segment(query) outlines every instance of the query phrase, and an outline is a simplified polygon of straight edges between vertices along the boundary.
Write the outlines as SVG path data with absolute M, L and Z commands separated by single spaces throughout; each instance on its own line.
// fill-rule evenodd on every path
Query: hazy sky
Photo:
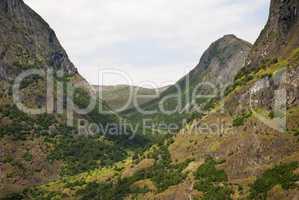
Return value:
M 270 0 L 159 0 L 53 0 L 49 1 L 33 0 L 23 0 L 43 17 L 55 31 L 62 44 L 79 71 L 90 83 L 110 85 L 121 84 L 128 84 L 127 78 L 122 78 L 118 75 L 113 75 L 105 73 L 104 80 L 100 77 L 100 70 L 109 69 L 119 70 L 128 75 L 133 81 L 129 84 L 148 86 L 144 81 L 152 82 L 158 86 L 167 85 L 176 81 L 197 65 L 204 50 L 214 41 L 226 34 L 233 34 L 250 42 L 255 41 L 266 22 L 269 8 Z

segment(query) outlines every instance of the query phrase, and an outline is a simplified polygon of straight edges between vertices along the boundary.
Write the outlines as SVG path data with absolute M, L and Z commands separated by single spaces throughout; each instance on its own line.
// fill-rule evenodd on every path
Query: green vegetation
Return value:
M 32 161 L 33 156 L 32 155 L 30 152 L 26 152 L 23 156 L 23 159 L 28 162 Z
M 299 64 L 299 48 L 296 49 L 292 52 L 290 57 L 288 59 L 288 63 L 289 61 L 290 65 L 294 65 L 295 66 Z
M 108 140 L 99 137 L 71 136 L 66 135 L 58 137 L 52 141 L 54 145 L 54 150 L 50 153 L 49 158 L 50 161 L 57 160 L 64 160 L 65 165 L 62 171 L 62 176 L 74 175 L 82 172 L 106 166 L 109 166 L 123 159 L 127 156 L 126 151 L 122 150 L 122 146 L 120 146 Z
M 227 176 L 224 170 L 219 170 L 216 168 L 217 162 L 211 158 L 208 158 L 204 164 L 198 168 L 194 175 L 196 180 L 197 180 L 195 187 L 198 191 L 200 191 L 204 193 L 204 195 L 203 199 L 206 200 L 224 200 L 222 199 L 230 200 L 231 198 L 231 191 L 226 184 L 228 180 Z
M 238 127 L 244 125 L 244 124 L 248 118 L 250 118 L 252 116 L 252 112 L 247 112 L 245 113 L 244 113 L 235 117 L 233 120 L 233 125 L 234 127 Z
M 89 92 L 84 89 L 80 88 L 76 88 L 75 92 L 74 90 L 74 95 L 73 100 L 75 104 L 76 105 L 81 109 L 86 109 L 89 105 L 91 101 L 91 100 L 96 101 L 96 105 L 95 106 L 87 115 L 88 118 L 93 122 L 98 122 L 100 118 L 100 120 L 102 125 L 106 125 L 108 123 L 114 122 L 118 120 L 117 116 L 112 113 L 106 114 L 105 115 L 100 112 L 100 111 L 104 111 L 108 112 L 109 110 L 109 108 L 102 102 L 98 102 L 100 101 L 96 99 L 92 99 L 94 98 L 90 96 Z
M 109 200 L 120 200 L 125 198 L 128 194 L 133 194 L 144 193 L 148 190 L 141 190 L 134 188 L 131 187 L 131 183 L 132 184 L 137 181 L 138 176 L 135 176 L 131 177 L 122 179 L 118 179 L 114 184 L 110 182 L 111 183 L 89 183 L 84 190 L 79 191 L 78 194 L 81 198 L 79 199 L 84 200 L 94 199 Z
M 16 200 L 22 200 L 26 199 L 39 200 L 41 199 L 46 200 L 51 200 L 56 199 L 58 200 L 63 199 L 64 195 L 58 192 L 47 191 L 47 192 L 42 191 L 35 188 L 30 188 L 32 189 L 27 189 L 21 193 L 14 195 L 19 198 Z M 3 199 L 6 200 L 15 200 L 13 199 Z
M 250 192 L 250 199 L 261 200 L 266 200 L 267 198 L 267 192 L 271 190 L 274 186 L 279 185 L 281 185 L 283 189 L 287 190 L 294 187 L 295 186 L 295 182 L 299 181 L 299 175 L 296 175 L 292 172 L 295 170 L 299 167 L 299 163 L 297 162 L 291 162 L 293 163 L 279 165 L 263 173 L 262 176 L 257 179 L 252 186 Z
M 126 186 L 120 187 L 116 187 L 114 184 L 110 183 L 90 183 L 82 193 L 83 193 L 81 199 L 82 200 L 98 199 L 105 200 L 116 200 L 121 199 L 124 197 L 124 193 L 126 189 L 129 189 L 127 186 L 124 191 L 123 188 L 124 187 Z M 117 185 L 121 185 L 119 182 Z M 79 194 L 80 196 L 80 191 Z
M 6 107 L 1 109 L 0 113 L 1 112 L 4 118 L 5 116 L 9 123 L 1 125 L 0 130 L 0 137 L 4 137 L 2 136 L 7 135 L 13 136 L 16 139 L 21 139 L 19 140 L 25 139 L 25 136 L 30 133 L 31 129 L 31 125 L 35 124 L 34 123 L 33 119 L 29 117 L 29 116 L 22 112 L 15 106 L 8 106 Z
M 1 200 L 23 200 L 24 198 L 24 196 L 22 194 L 14 193 L 12 194 L 11 194 L 5 197 L 6 198 L 1 198 Z
M 183 180 L 186 178 L 186 174 L 182 174 L 183 169 L 185 169 L 189 163 L 189 160 L 183 163 L 177 164 L 172 164 L 169 153 L 167 144 L 157 146 L 148 157 L 156 160 L 155 164 L 150 168 L 136 173 L 132 176 L 124 178 L 117 177 L 112 181 L 108 183 L 89 183 L 82 189 L 77 194 L 83 199 L 91 199 L 114 200 L 119 200 L 124 199 L 127 195 L 132 194 L 137 194 L 144 193 L 148 192 L 148 188 L 139 188 L 131 187 L 134 183 L 141 180 L 150 179 L 154 183 L 160 193 L 165 190 L 170 186 L 179 184 Z
M 11 105 L 4 108 L 2 108 L 0 112 L 1 112 L 4 118 L 5 116 L 8 122 L 9 120 L 9 123 L 0 126 L 0 137 L 4 137 L 2 136 L 7 135 L 14 137 L 13 138 L 17 140 L 22 140 L 24 139 L 33 132 L 37 133 L 40 135 L 49 135 L 48 131 L 50 126 L 55 125 L 53 124 L 57 125 L 57 131 L 51 134 L 67 134 L 67 132 L 64 132 L 68 129 L 66 126 L 59 123 L 57 121 L 53 115 L 46 114 L 35 116 L 28 115 L 19 110 L 15 105 Z
M 100 102 L 96 99 L 93 100 L 97 102 L 96 103 L 95 107 L 88 113 L 84 116 L 91 124 L 91 122 L 99 124 L 108 131 L 104 133 L 98 133 L 105 135 L 106 138 L 113 140 L 116 144 L 132 148 L 138 148 L 143 147 L 149 145 L 149 142 L 147 138 L 141 134 L 137 134 L 132 139 L 131 136 L 133 135 L 131 130 L 127 127 L 122 126 L 119 116 L 118 116 L 112 112 L 108 112 L 110 109 L 107 106 L 104 102 Z M 87 108 L 92 98 L 87 91 L 81 88 L 76 88 L 74 96 L 74 103 L 80 108 Z M 109 113 L 105 114 L 101 113 L 102 110 Z M 117 129 L 117 132 L 114 131 Z
M 56 148 L 49 158 L 50 160 L 62 159 L 66 165 L 62 180 L 58 184 L 62 186 L 56 190 L 52 190 L 49 184 L 49 190 L 42 186 L 33 188 L 26 190 L 20 195 L 26 197 L 30 196 L 33 199 L 60 199 L 65 197 L 64 188 L 73 189 L 77 193 L 74 195 L 82 199 L 88 199 L 119 200 L 123 199 L 130 194 L 135 195 L 149 192 L 149 188 L 139 188 L 133 185 L 138 181 L 149 179 L 155 184 L 158 192 L 162 192 L 172 185 L 176 185 L 183 181 L 187 176 L 181 172 L 188 166 L 190 160 L 177 164 L 173 164 L 171 160 L 168 148 L 172 140 L 165 142 L 154 147 L 146 156 L 146 158 L 155 160 L 154 165 L 147 169 L 137 172 L 132 176 L 123 178 L 119 172 L 123 169 L 122 165 L 115 167 L 112 166 L 116 160 L 122 160 L 123 158 L 118 156 L 128 156 L 120 149 L 112 149 L 117 147 L 111 143 L 107 143 L 100 138 L 93 138 L 81 137 L 76 140 L 72 138 L 57 139 L 60 144 L 55 144 L 54 141 L 50 141 Z M 109 173 L 114 170 L 112 177 L 106 182 L 99 182 L 91 181 L 85 176 L 92 177 L 97 174 L 93 173 L 92 169 L 98 169 L 105 166 Z M 70 176 L 69 175 L 81 173 L 79 172 L 88 172 L 84 175 Z M 137 155 L 134 159 L 140 159 Z M 138 163 L 138 161 L 133 161 L 133 163 Z
M 295 136 L 299 136 L 299 128 L 295 128 L 297 129 L 293 129 L 292 131 L 294 135 Z
M 235 78 L 233 85 L 229 86 L 225 91 L 225 96 L 229 95 L 232 92 L 236 89 L 245 85 L 250 81 L 254 79 L 254 72 L 250 73 L 249 75 L 245 74 L 243 75 L 242 73 Z
M 138 152 L 140 148 L 147 145 L 147 142 L 140 134 L 133 138 L 129 134 L 113 135 L 105 135 L 105 137 L 100 135 L 94 136 L 80 136 L 76 134 L 76 129 L 65 126 L 63 118 L 59 121 L 57 120 L 59 116 L 55 114 L 51 115 L 49 114 L 37 115 L 39 116 L 25 114 L 14 105 L 10 106 L 2 107 L 0 111 L 3 123 L 0 127 L 0 137 L 9 136 L 13 139 L 18 140 L 25 140 L 29 136 L 42 137 L 45 143 L 49 145 L 51 150 L 48 155 L 48 160 L 51 162 L 58 160 L 63 161 L 63 167 L 61 171 L 62 176 L 74 175 L 83 172 L 106 166 L 110 166 L 119 161 L 124 159 L 129 155 L 126 153 L 132 150 Z M 113 122 L 117 124 L 118 117 L 112 114 L 106 117 L 99 113 L 99 104 L 87 117 L 90 122 L 97 122 L 104 126 L 108 123 Z M 79 89 L 75 95 L 75 103 L 83 108 L 88 105 L 90 96 L 83 90 Z M 21 157 L 27 162 L 32 161 L 32 156 L 28 151 Z M 50 127 L 53 127 L 50 133 L 49 131 Z M 130 133 L 128 129 L 125 133 Z M 8 158 L 7 161 L 12 160 Z
M 208 158 L 204 164 L 198 168 L 198 169 L 195 174 L 195 177 L 198 179 L 205 180 L 203 181 L 210 182 L 223 182 L 227 181 L 227 177 L 224 171 L 222 170 L 217 170 L 216 167 L 217 162 L 212 159 L 213 158 Z
M 144 178 L 145 179 L 150 178 L 155 184 L 158 190 L 159 191 L 163 191 L 167 189 L 170 186 L 178 184 L 183 180 L 185 179 L 186 175 L 181 172 L 186 168 L 190 161 L 189 159 L 185 162 L 178 164 L 171 164 L 171 160 L 167 145 L 162 145 L 157 150 L 156 148 L 150 157 L 151 158 L 156 160 L 156 162 L 154 166 L 153 166 Z

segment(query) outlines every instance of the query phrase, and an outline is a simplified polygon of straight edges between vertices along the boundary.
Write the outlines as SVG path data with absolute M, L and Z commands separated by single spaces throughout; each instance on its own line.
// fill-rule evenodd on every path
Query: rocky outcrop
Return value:
M 55 69 L 60 69 L 69 74 L 75 74 L 77 71 L 73 64 L 59 42 L 54 31 L 50 27 L 44 20 L 21 0 L 0 0 L 0 24 L 1 22 L 0 32 L 0 80 L 8 80 L 12 79 L 24 69 L 41 68 L 47 68 L 51 67 Z
M 268 21 L 265 27 L 261 33 L 258 39 L 254 45 L 247 61 L 248 66 L 248 70 L 259 67 L 262 64 L 278 58 L 287 56 L 291 53 L 293 49 L 299 47 L 299 39 L 298 35 L 299 27 L 299 0 L 272 0 L 271 2 L 270 13 Z

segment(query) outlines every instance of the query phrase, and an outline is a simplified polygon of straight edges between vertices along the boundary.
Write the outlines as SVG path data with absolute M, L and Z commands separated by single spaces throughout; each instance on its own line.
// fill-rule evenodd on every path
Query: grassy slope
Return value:
M 115 86 L 94 86 L 95 90 L 100 93 L 101 99 L 103 99 L 108 105 L 111 109 L 116 110 L 126 110 L 131 108 L 134 107 L 134 98 L 138 96 L 145 96 L 143 97 L 138 97 L 136 100 L 138 104 L 138 106 L 141 106 L 146 103 L 158 97 L 167 87 L 160 88 L 154 89 L 145 88 L 134 86 L 121 85 L 117 85 Z

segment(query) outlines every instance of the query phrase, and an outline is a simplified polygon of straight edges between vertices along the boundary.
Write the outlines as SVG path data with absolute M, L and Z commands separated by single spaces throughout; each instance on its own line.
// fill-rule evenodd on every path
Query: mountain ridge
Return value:
M 145 88 L 137 86 L 127 85 L 99 86 L 94 85 L 93 87 L 100 97 L 102 99 L 107 103 L 111 109 L 115 111 L 122 112 L 124 108 L 126 110 L 131 108 L 134 107 L 135 102 L 136 103 L 140 106 L 156 98 L 156 96 L 159 96 L 162 92 L 168 88 L 168 86 L 163 87 L 159 88 Z

